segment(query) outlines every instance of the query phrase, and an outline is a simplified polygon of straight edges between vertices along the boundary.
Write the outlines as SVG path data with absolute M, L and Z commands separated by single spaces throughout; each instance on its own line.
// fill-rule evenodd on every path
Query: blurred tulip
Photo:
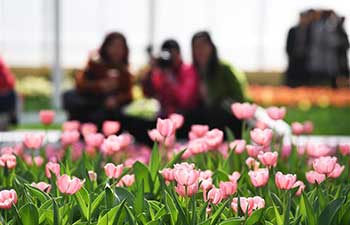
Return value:
M 231 110 L 233 114 L 234 114 L 236 118 L 241 119 L 247 120 L 248 119 L 252 119 L 254 116 L 256 110 L 256 106 L 255 104 L 243 103 L 233 103 L 231 106 Z
M 272 138 L 273 134 L 272 130 L 267 128 L 267 129 L 262 130 L 258 128 L 254 128 L 250 133 L 251 138 L 254 142 L 255 143 L 261 146 L 267 147 L 266 146 L 270 145 Z
M 108 137 L 109 136 L 117 133 L 120 129 L 120 123 L 117 121 L 104 121 L 102 128 L 103 134 Z
M 229 149 L 234 149 L 235 153 L 240 154 L 242 154 L 244 151 L 246 147 L 246 141 L 244 140 L 236 140 L 232 142 L 231 142 L 229 146 L 231 148 Z
M 47 125 L 49 125 L 53 123 L 55 115 L 55 111 L 51 110 L 41 110 L 39 113 L 40 120 L 42 124 Z
M 258 156 L 258 160 L 259 159 L 261 163 L 267 167 L 276 167 L 277 164 L 278 154 L 277 152 L 264 152 L 266 153 L 260 152 Z
M 107 163 L 104 167 L 105 172 L 107 177 L 110 178 L 114 178 L 116 179 L 120 177 L 123 171 L 123 165 L 121 164 L 116 166 L 112 163 Z
M 219 189 L 214 187 L 215 188 L 213 188 L 209 190 L 207 200 L 208 200 L 214 204 L 216 205 L 220 203 L 222 200 L 224 196 L 223 192 Z
M 253 171 L 249 171 L 248 174 L 252 183 L 254 187 L 262 187 L 266 185 L 268 181 L 269 177 L 269 173 L 268 169 L 264 168 L 263 168 Z
M 60 174 L 60 164 L 52 162 L 48 162 L 45 167 L 45 173 L 46 177 L 50 179 L 51 177 L 51 173 L 55 174 L 55 175 L 57 178 Z
M 44 134 L 40 133 L 29 133 L 25 134 L 23 142 L 26 147 L 30 149 L 39 149 L 41 146 L 44 138 Z
M 334 169 L 337 162 L 337 158 L 336 157 L 332 157 L 328 156 L 326 157 L 322 157 L 318 158 L 313 161 L 313 168 L 316 172 L 324 174 L 328 174 L 332 172 Z
M 8 169 L 12 169 L 16 167 L 16 156 L 12 154 L 4 154 L 0 156 L 0 166 L 3 167 L 7 167 Z
M 309 183 L 314 184 L 317 182 L 317 184 L 319 184 L 323 182 L 326 178 L 325 174 L 322 174 L 315 171 L 308 171 L 310 172 L 306 172 L 306 178 Z
M 282 120 L 285 116 L 286 112 L 286 108 L 284 107 L 270 107 L 266 109 L 266 111 L 270 118 L 274 120 Z
M 184 122 L 184 116 L 183 116 L 180 114 L 179 114 L 174 113 L 170 115 L 169 118 L 169 119 L 173 121 L 174 124 L 176 129 L 179 129 L 181 126 L 182 128 L 182 126 Z
M 175 132 L 175 125 L 173 121 L 169 119 L 162 119 L 158 118 L 156 128 L 160 134 L 164 137 L 168 137 L 173 135 Z
M 51 185 L 45 182 L 34 183 L 34 182 L 30 185 L 32 186 L 39 189 L 40 190 L 44 192 L 49 193 L 51 190 Z

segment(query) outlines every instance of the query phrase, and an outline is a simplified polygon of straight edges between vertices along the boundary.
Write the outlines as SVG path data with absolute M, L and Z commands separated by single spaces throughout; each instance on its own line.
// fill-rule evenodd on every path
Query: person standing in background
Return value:
M 288 67 L 286 73 L 285 85 L 293 87 L 309 84 L 309 75 L 307 66 L 310 46 L 310 24 L 312 21 L 312 17 L 315 10 L 308 10 L 308 11 L 300 13 L 298 25 L 291 28 L 288 33 L 287 39 L 286 50 L 288 57 Z
M 8 128 L 9 123 L 17 123 L 16 112 L 16 101 L 15 82 L 15 78 L 14 76 L 3 60 L 0 55 L 0 130 L 4 130 Z

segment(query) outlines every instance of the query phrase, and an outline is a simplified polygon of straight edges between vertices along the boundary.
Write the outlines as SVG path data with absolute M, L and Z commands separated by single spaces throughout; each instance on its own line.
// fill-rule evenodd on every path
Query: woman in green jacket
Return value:
M 217 50 L 208 32 L 202 31 L 195 34 L 192 39 L 192 57 L 194 66 L 201 79 L 200 92 L 201 92 L 202 106 L 205 111 L 205 121 L 209 126 L 221 129 L 228 127 L 232 130 L 237 138 L 241 136 L 241 122 L 231 114 L 230 105 L 234 102 L 242 102 L 246 100 L 246 89 L 247 83 L 245 75 L 226 63 L 219 60 Z

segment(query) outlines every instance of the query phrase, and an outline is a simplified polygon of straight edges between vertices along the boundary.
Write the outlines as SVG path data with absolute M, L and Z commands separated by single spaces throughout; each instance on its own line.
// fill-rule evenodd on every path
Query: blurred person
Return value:
M 14 76 L 1 57 L 0 58 L 0 130 L 4 130 L 7 129 L 8 125 L 11 123 L 17 123 L 16 112 L 16 101 L 15 82 L 15 78 Z
M 309 60 L 308 67 L 310 75 L 312 79 L 311 81 L 312 85 L 318 85 L 329 84 L 333 87 L 336 87 L 336 78 L 340 72 L 340 67 L 339 60 L 338 49 L 341 44 L 341 39 L 337 33 L 337 29 L 339 22 L 339 18 L 333 10 L 319 10 L 314 15 L 314 20 L 311 26 L 310 41 Z
M 337 29 L 337 34 L 340 39 L 340 44 L 338 48 L 339 67 L 340 67 L 339 75 L 337 81 L 337 86 L 347 83 L 343 81 L 345 81 L 348 79 L 350 74 L 349 71 L 348 51 L 350 47 L 349 42 L 348 36 L 345 30 L 344 25 L 345 21 L 345 17 L 340 17 Z
M 291 28 L 288 33 L 287 39 L 286 50 L 288 57 L 288 67 L 286 73 L 286 77 L 285 82 L 287 86 L 294 87 L 309 84 L 309 75 L 307 66 L 309 53 L 310 43 L 310 25 L 313 18 L 314 10 L 308 10 L 308 11 L 300 13 L 299 17 L 299 21 L 297 25 Z
M 199 78 L 192 66 L 184 63 L 181 56 L 181 52 L 179 44 L 174 39 L 167 39 L 162 45 L 160 55 L 157 57 L 152 56 L 150 62 L 151 69 L 142 81 L 144 94 L 149 97 L 154 97 L 160 102 L 161 108 L 160 117 L 166 117 L 173 113 L 187 114 L 187 112 L 197 107 L 199 102 Z
M 246 100 L 246 89 L 247 83 L 245 75 L 230 65 L 221 61 L 218 56 L 217 49 L 211 38 L 210 34 L 206 31 L 202 31 L 195 34 L 192 38 L 192 57 L 193 65 L 200 77 L 201 81 L 200 89 L 201 99 L 201 108 L 197 117 L 201 119 L 206 124 L 213 128 L 218 128 L 223 130 L 228 126 L 234 133 L 236 138 L 240 138 L 241 134 L 241 121 L 234 117 L 231 112 L 230 107 L 233 102 L 242 102 Z
M 77 120 L 81 122 L 92 122 L 100 126 L 104 120 L 121 120 L 125 119 L 121 112 L 122 107 L 132 101 L 132 94 L 131 90 L 132 84 L 132 76 L 128 69 L 129 59 L 129 50 L 126 39 L 123 34 L 116 32 L 112 32 L 106 36 L 101 46 L 97 52 L 92 54 L 89 58 L 86 68 L 76 75 L 76 89 L 65 93 L 63 97 L 64 107 L 68 112 L 70 120 Z

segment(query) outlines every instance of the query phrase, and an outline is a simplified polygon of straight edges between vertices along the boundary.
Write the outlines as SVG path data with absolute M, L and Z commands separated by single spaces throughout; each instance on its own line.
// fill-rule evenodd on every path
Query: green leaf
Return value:
M 310 203 L 305 193 L 303 191 L 302 194 L 300 202 L 300 211 L 304 218 L 305 219 L 307 220 L 309 225 L 316 225 L 317 223 L 314 211 L 312 208 Z
M 228 158 L 225 160 L 224 161 L 223 167 L 224 171 L 228 173 L 232 173 L 233 171 L 233 166 L 235 154 L 234 153 L 234 149 L 230 149 L 229 152 L 230 152 Z
M 121 210 L 122 210 L 126 201 L 125 199 L 122 203 L 116 206 L 109 210 L 106 214 L 99 218 L 97 225 L 113 225 L 115 218 L 119 218 L 120 213 L 121 215 Z
M 137 187 L 141 187 L 140 186 L 143 180 L 144 188 L 144 192 L 147 193 L 151 192 L 153 189 L 153 182 L 152 182 L 150 173 L 148 167 L 147 167 L 143 164 L 137 161 L 133 166 Z
M 228 181 L 229 179 L 229 177 L 227 173 L 221 170 L 218 170 L 214 172 L 213 176 L 212 176 L 214 181 L 218 181 L 216 182 L 219 183 L 219 181 Z
M 39 223 L 39 217 L 38 210 L 36 206 L 30 203 L 29 203 L 25 205 L 19 210 L 20 219 L 23 225 L 38 225 Z
M 153 146 L 152 152 L 150 160 L 150 171 L 153 182 L 157 176 L 158 171 L 160 167 L 161 158 L 159 153 L 159 149 L 156 142 L 155 142 Z
M 271 197 L 274 203 L 274 205 L 275 203 L 277 207 L 282 210 L 283 209 L 283 205 L 281 201 L 277 195 L 273 192 L 269 193 L 271 194 Z
M 173 225 L 175 225 L 175 224 L 177 220 L 178 215 L 178 211 L 174 202 L 170 195 L 166 190 L 165 192 L 165 201 L 167 209 L 170 214 L 171 220 Z
M 235 218 L 230 218 L 220 223 L 219 225 L 241 225 L 245 220 L 245 218 L 243 217 L 233 217 Z
M 279 212 L 279 211 L 275 204 L 273 202 L 274 213 L 275 211 L 275 216 L 277 224 L 278 225 L 283 225 L 283 219 Z
M 227 142 L 229 143 L 235 140 L 234 134 L 233 134 L 232 130 L 228 127 L 226 125 L 225 130 L 225 131 L 227 138 Z
M 172 192 L 172 195 L 171 196 L 173 200 L 178 212 L 179 212 L 180 218 L 182 222 L 182 224 L 187 225 L 189 225 L 189 221 L 187 219 L 186 214 L 183 208 L 182 208 L 177 196 L 177 195 Z
M 89 220 L 89 215 L 90 199 L 89 195 L 87 191 L 83 186 L 78 192 L 74 195 L 83 214 L 86 219 Z
M 181 158 L 184 153 L 186 150 L 187 149 L 185 149 L 181 151 L 173 157 L 171 161 L 166 164 L 165 168 L 170 168 L 175 164 L 181 161 Z
M 138 186 L 138 191 L 136 193 L 134 204 L 134 209 L 136 217 L 137 216 L 143 212 L 144 206 L 144 182 L 143 179 L 140 186 Z
M 103 200 L 105 196 L 106 192 L 104 191 L 100 193 L 92 203 L 91 206 L 91 214 L 95 213 L 94 212 Z
M 135 200 L 135 196 L 126 189 L 122 187 L 116 187 L 115 190 L 115 195 L 112 197 L 116 199 L 116 203 L 118 204 L 125 200 L 126 200 L 128 204 L 132 206 L 133 205 Z
M 286 208 L 285 206 L 284 216 L 283 214 L 284 218 L 284 225 L 289 225 L 290 223 L 289 219 L 290 215 L 291 201 L 291 194 L 289 190 L 288 193 L 288 202 Z
M 54 225 L 58 225 L 61 224 L 61 219 L 59 215 L 59 209 L 55 200 L 56 199 L 52 199 L 53 203 L 53 219 Z
M 320 225 L 331 225 L 333 220 L 333 219 L 343 204 L 343 198 L 339 199 L 336 199 L 330 202 L 325 208 L 320 215 L 318 220 Z
M 245 223 L 245 225 L 253 225 L 260 221 L 261 218 L 263 213 L 264 209 L 257 209 L 259 210 L 255 210 L 247 219 Z
M 317 191 L 318 199 L 321 209 L 324 209 L 326 207 L 327 203 L 326 199 L 325 198 L 324 194 L 321 189 L 320 185 L 317 185 Z
M 36 197 L 39 201 L 43 203 L 44 202 L 45 202 L 50 199 L 50 196 L 44 192 L 43 193 L 40 189 L 30 186 L 32 185 L 26 184 L 24 184 L 25 188 L 29 191 L 31 195 Z
M 222 212 L 229 201 L 231 201 L 231 199 L 227 199 L 215 212 L 211 218 L 211 220 L 210 225 L 213 225 L 217 223 L 220 218 Z

